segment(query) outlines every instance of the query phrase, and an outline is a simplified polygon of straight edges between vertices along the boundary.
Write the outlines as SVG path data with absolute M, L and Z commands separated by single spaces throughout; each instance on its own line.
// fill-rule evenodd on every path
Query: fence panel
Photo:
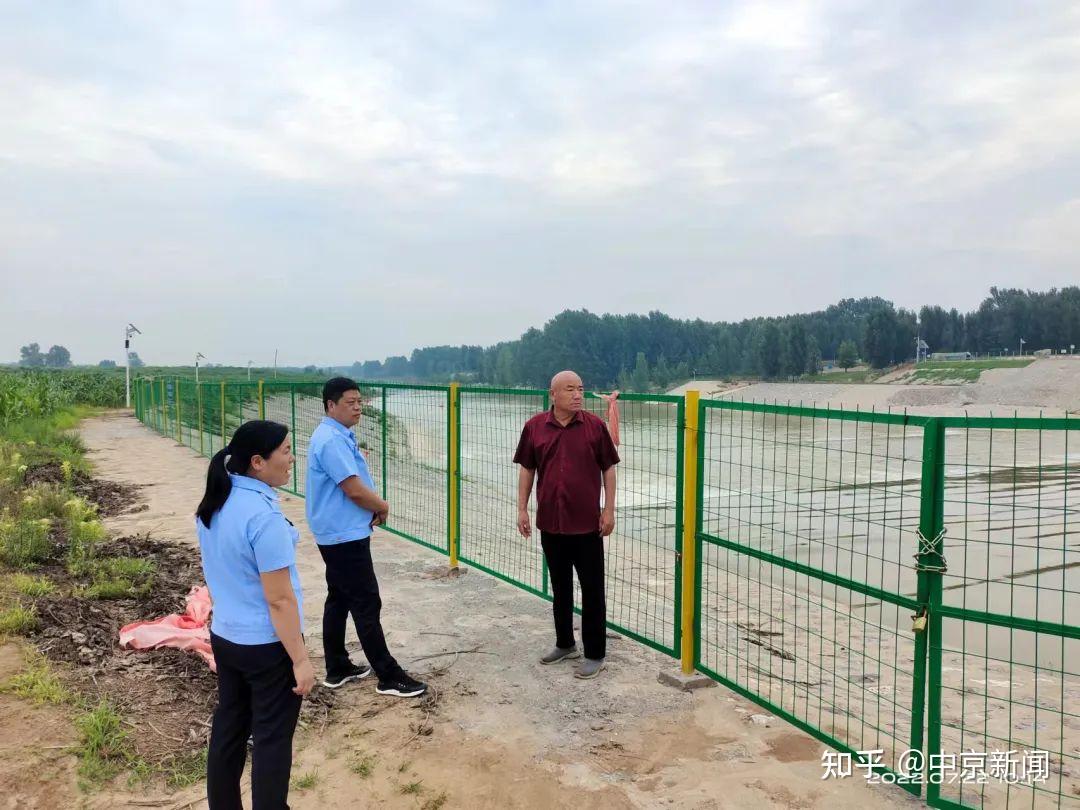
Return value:
M 699 463 L 698 602 L 698 667 L 848 754 L 880 750 L 880 760 L 890 768 L 913 743 L 921 748 L 922 720 L 919 700 L 923 687 L 910 615 L 916 607 L 917 578 L 914 563 L 920 507 L 922 429 L 903 415 L 858 413 L 733 402 L 701 401 L 699 416 L 702 455 Z
M 1080 631 L 1074 622 L 1080 613 L 1080 505 L 1078 501 L 1080 420 L 996 419 L 948 419 L 943 476 L 944 570 L 937 622 L 932 622 L 930 682 L 928 748 L 938 759 L 941 783 L 928 788 L 928 800 L 935 807 L 1080 807 Z M 982 784 L 959 778 L 963 762 L 984 774 Z

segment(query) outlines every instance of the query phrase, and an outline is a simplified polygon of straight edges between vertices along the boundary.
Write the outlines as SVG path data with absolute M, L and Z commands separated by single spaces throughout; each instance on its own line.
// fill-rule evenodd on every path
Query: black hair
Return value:
M 328 402 L 332 402 L 336 404 L 346 392 L 356 390 L 359 394 L 359 386 L 354 380 L 344 377 L 335 377 L 325 382 L 322 392 L 322 399 L 324 406 L 324 411 L 328 411 Z
M 215 513 L 223 507 L 232 489 L 229 473 L 246 474 L 250 468 L 252 458 L 257 455 L 266 459 L 284 442 L 289 432 L 287 427 L 276 422 L 264 420 L 252 420 L 243 424 L 237 429 L 229 443 L 211 458 L 207 474 L 207 481 L 204 495 L 196 510 L 196 516 L 208 529 Z

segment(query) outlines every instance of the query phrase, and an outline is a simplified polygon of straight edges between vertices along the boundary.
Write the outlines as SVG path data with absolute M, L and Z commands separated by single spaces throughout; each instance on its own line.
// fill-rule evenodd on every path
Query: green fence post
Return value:
M 943 549 L 944 503 L 944 429 L 940 419 L 930 418 L 924 428 L 921 479 L 919 528 L 917 534 L 918 549 L 916 554 L 917 596 L 924 622 L 916 615 L 915 661 L 912 707 L 910 748 L 923 754 L 922 766 L 925 777 L 931 776 L 928 766 L 930 756 L 940 752 L 941 672 L 941 637 L 942 620 L 939 610 L 942 598 L 942 576 L 945 570 Z M 938 799 L 940 786 L 927 783 L 927 803 Z M 902 786 L 910 792 L 919 796 L 920 787 L 918 783 Z M 925 751 L 923 744 L 924 726 L 927 732 Z
M 545 595 L 550 595 L 549 584 L 549 575 L 546 558 L 546 554 L 541 553 L 542 571 L 542 590 Z M 550 407 L 550 391 L 545 391 L 543 395 L 543 411 L 548 411 Z M 534 536 L 539 536 L 539 529 L 534 526 Z
M 449 563 L 451 570 L 458 567 L 459 532 L 460 478 L 460 387 L 458 382 L 451 382 L 447 391 L 447 406 L 448 456 L 447 472 L 448 476 L 448 514 L 447 518 Z
M 292 442 L 294 449 L 297 445 L 296 430 L 296 400 L 295 383 L 290 383 L 290 401 Z M 294 452 L 293 461 L 293 489 L 299 496 L 300 492 L 300 486 L 298 478 L 297 459 Z
M 202 389 L 202 384 L 196 384 L 196 405 L 198 414 L 197 423 L 199 434 L 199 448 L 200 456 L 205 456 L 204 437 Z
M 382 499 L 387 500 L 387 482 L 388 478 L 387 455 L 387 386 L 381 385 L 381 450 L 382 472 Z

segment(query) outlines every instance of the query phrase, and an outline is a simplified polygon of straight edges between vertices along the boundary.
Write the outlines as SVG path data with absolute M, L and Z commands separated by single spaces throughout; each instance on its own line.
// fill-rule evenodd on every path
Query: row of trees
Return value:
M 644 390 L 667 387 L 690 378 L 746 376 L 779 379 L 817 373 L 827 359 L 846 369 L 860 360 L 879 369 L 914 357 L 916 336 L 922 336 L 932 351 L 1015 352 L 1022 337 L 1029 349 L 1066 347 L 1080 343 L 1080 286 L 1042 292 L 994 288 L 975 311 L 966 313 L 925 305 L 917 313 L 880 298 L 845 299 L 821 311 L 778 318 L 754 318 L 735 323 L 677 320 L 657 311 L 644 315 L 599 315 L 586 311 L 564 311 L 540 328 L 529 329 L 518 339 L 488 347 L 447 345 L 418 348 L 409 355 L 354 363 L 348 372 L 361 379 L 444 380 L 455 378 L 503 386 L 544 386 L 558 369 L 575 368 L 591 386 Z M 69 350 L 56 344 L 46 352 L 33 342 L 20 348 L 22 366 L 63 368 L 72 365 Z M 144 363 L 132 352 L 132 367 L 139 368 Z M 100 367 L 116 367 L 116 362 L 105 360 Z
M 54 345 L 46 352 L 42 352 L 39 343 L 31 343 L 20 347 L 20 355 L 19 366 L 27 368 L 67 368 L 72 366 L 70 350 L 61 345 Z M 131 368 L 139 368 L 144 366 L 144 362 L 139 358 L 137 353 L 131 352 Z M 97 367 L 104 369 L 112 369 L 117 368 L 117 363 L 113 360 L 102 360 Z
M 566 311 L 556 316 L 541 329 L 531 328 L 518 339 L 490 346 L 436 346 L 416 349 L 410 357 L 400 356 L 354 364 L 350 372 L 361 378 L 443 380 L 455 377 L 498 385 L 544 385 L 560 368 L 575 368 L 590 385 L 646 390 L 697 377 L 751 376 L 777 380 L 820 371 L 825 357 L 846 369 L 861 360 L 878 369 L 914 358 L 916 337 L 921 335 L 932 351 L 1015 352 L 1022 336 L 1029 349 L 1066 347 L 1080 343 L 1080 286 L 1045 292 L 991 289 L 989 297 L 971 314 L 926 305 L 917 313 L 880 298 L 845 299 L 822 311 L 778 318 L 754 318 L 735 323 L 677 320 L 657 311 L 644 315 L 598 315 L 585 311 Z

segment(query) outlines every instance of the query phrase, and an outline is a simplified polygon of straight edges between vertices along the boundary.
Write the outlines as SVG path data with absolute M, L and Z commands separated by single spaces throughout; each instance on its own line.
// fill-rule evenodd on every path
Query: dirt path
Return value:
M 748 716 L 761 711 L 720 687 L 686 694 L 657 683 L 659 670 L 676 671 L 676 662 L 627 639 L 611 639 L 608 671 L 595 682 L 574 681 L 569 666 L 543 668 L 534 659 L 551 641 L 549 605 L 533 596 L 475 571 L 455 580 L 444 578 L 445 557 L 380 532 L 373 547 L 384 598 L 384 622 L 390 645 L 404 665 L 436 686 L 439 699 L 427 707 L 377 696 L 370 680 L 344 690 L 334 722 L 321 734 L 311 729 L 299 733 L 293 777 L 311 785 L 290 796 L 293 808 L 322 808 L 329 802 L 352 807 L 507 807 L 848 808 L 921 806 L 894 788 L 868 787 L 857 779 L 821 781 L 821 744 L 777 719 L 767 728 L 748 723 Z M 149 532 L 156 538 L 194 544 L 191 514 L 203 488 L 206 461 L 173 441 L 151 433 L 128 415 L 114 414 L 85 422 L 82 432 L 99 476 L 140 485 L 148 508 L 106 521 L 116 535 Z M 321 670 L 320 619 L 325 590 L 319 555 L 305 527 L 303 501 L 283 494 L 283 509 L 303 534 L 299 567 L 305 590 L 306 630 L 317 670 Z M 177 806 L 203 807 L 202 786 L 170 798 Z M 113 794 L 90 798 L 90 807 L 125 807 L 124 797 Z M 147 795 L 129 796 L 130 806 L 146 806 Z
M 48 706 L 34 706 L 25 700 L 0 692 L 0 808 L 39 810 L 76 806 L 78 794 L 75 775 L 77 763 L 69 748 L 77 740 L 67 710 Z M 0 683 L 18 673 L 24 666 L 24 648 L 13 642 L 0 644 Z

